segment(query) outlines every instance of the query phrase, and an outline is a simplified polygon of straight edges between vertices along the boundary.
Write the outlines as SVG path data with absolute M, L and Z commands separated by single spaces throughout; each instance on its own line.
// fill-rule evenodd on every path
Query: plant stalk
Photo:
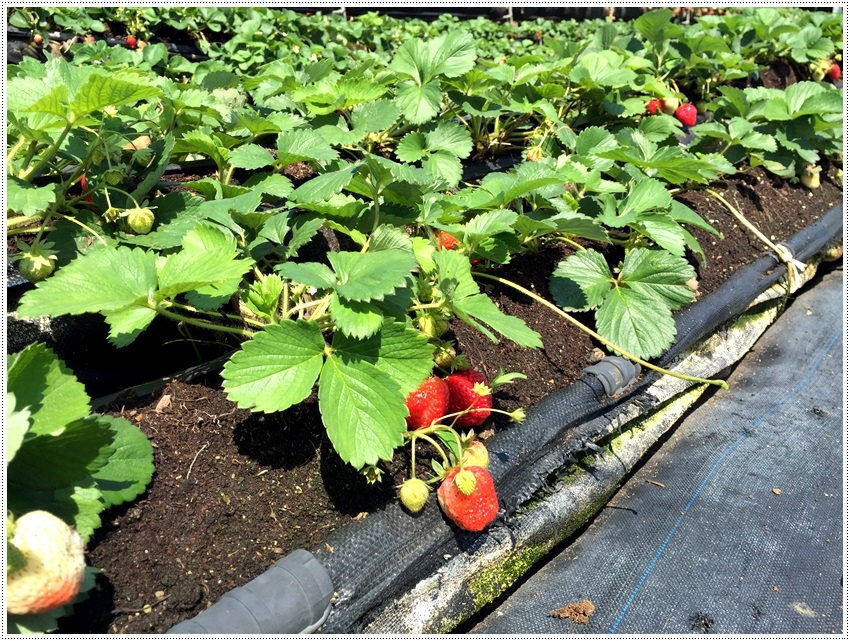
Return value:
M 249 338 L 253 337 L 253 332 L 249 330 L 219 325 L 201 320 L 175 313 L 167 309 L 160 304 L 151 304 L 150 307 L 159 314 L 177 322 L 195 326 L 212 331 L 217 331 L 234 334 L 245 338 Z
M 73 120 L 68 122 L 55 142 L 48 149 L 43 152 L 41 157 L 36 165 L 23 170 L 19 173 L 18 178 L 25 180 L 30 180 L 39 175 L 44 168 L 56 154 L 66 137 L 73 127 Z

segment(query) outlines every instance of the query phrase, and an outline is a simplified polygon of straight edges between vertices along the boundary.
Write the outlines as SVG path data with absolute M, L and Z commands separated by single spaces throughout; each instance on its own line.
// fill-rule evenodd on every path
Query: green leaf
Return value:
M 325 341 L 315 322 L 284 320 L 278 325 L 270 325 L 243 344 L 240 350 L 233 355 L 223 369 L 223 387 L 229 399 L 241 407 L 260 412 L 270 412 L 281 411 L 304 400 L 310 393 L 322 369 Z
M 638 248 L 628 253 L 623 263 L 621 281 L 634 291 L 640 291 L 662 302 L 670 309 L 676 309 L 693 301 L 693 292 L 686 283 L 697 275 L 685 259 L 672 255 L 666 251 L 643 248 Z
M 113 434 L 106 426 L 100 424 L 97 417 L 89 416 L 70 423 L 62 433 L 57 435 L 42 435 L 26 440 L 7 469 L 8 509 L 19 515 L 37 509 L 44 509 L 75 525 L 85 540 L 100 523 L 97 515 L 104 507 L 94 481 L 91 475 L 104 466 L 115 450 L 112 446 Z
M 185 133 L 179 143 L 175 146 L 178 151 L 182 151 L 202 154 L 209 157 L 215 163 L 217 167 L 221 168 L 226 165 L 225 155 L 227 154 L 227 150 L 219 145 L 210 134 L 200 130 L 193 130 Z
M 843 113 L 843 101 L 842 92 L 835 89 L 828 89 L 823 84 L 807 81 L 802 81 L 789 86 L 785 91 L 785 97 L 790 115 L 794 118 L 810 114 L 823 115 L 833 113 Z
M 504 232 L 511 232 L 513 226 L 516 221 L 518 216 L 515 212 L 505 209 L 494 209 L 475 216 L 465 226 L 465 233 L 472 236 L 492 236 Z
M 243 184 L 246 188 L 279 198 L 284 198 L 293 192 L 293 186 L 290 179 L 279 174 L 255 174 Z
M 577 136 L 576 141 L 575 153 L 581 156 L 588 156 L 616 149 L 620 146 L 614 135 L 602 127 L 588 127 Z
M 570 80 L 586 88 L 606 87 L 619 87 L 629 84 L 638 76 L 635 72 L 623 67 L 623 57 L 612 51 L 602 51 L 600 52 L 589 52 L 582 57 L 579 64 L 569 74 Z
M 449 301 L 475 295 L 481 291 L 471 276 L 471 266 L 468 258 L 456 252 L 443 249 L 432 253 L 432 257 L 437 266 L 439 279 L 437 284 Z
M 497 338 L 474 320 L 479 320 L 521 347 L 543 348 L 540 336 L 537 332 L 529 328 L 523 320 L 503 313 L 489 297 L 482 293 L 454 300 L 452 307 L 455 313 L 465 322 L 478 329 L 495 342 Z
M 7 391 L 6 398 L 6 421 L 5 425 L 6 447 L 6 465 L 13 459 L 23 442 L 32 424 L 28 408 L 16 409 L 15 394 Z
M 278 164 L 285 165 L 306 160 L 325 161 L 331 161 L 338 158 L 338 152 L 331 147 L 318 133 L 311 129 L 299 129 L 282 132 L 277 139 L 278 154 Z
M 9 356 L 7 363 L 7 392 L 14 394 L 16 402 L 15 411 L 28 410 L 32 424 L 31 433 L 35 435 L 58 434 L 64 429 L 66 425 L 89 414 L 90 399 L 81 383 L 52 350 L 42 343 L 33 343 L 20 352 Z
M 104 312 L 105 321 L 110 325 L 109 339 L 111 343 L 117 347 L 123 347 L 133 342 L 143 330 L 147 328 L 157 315 L 156 311 L 147 307 L 135 306 L 109 312 Z
M 460 76 L 473 68 L 476 61 L 475 41 L 469 33 L 457 30 L 429 40 L 414 38 L 405 41 L 397 50 L 390 64 L 390 68 L 400 74 L 411 78 L 419 85 L 424 85 L 441 74 L 451 78 Z
M 634 21 L 635 28 L 645 40 L 649 42 L 655 48 L 659 48 L 668 38 L 673 29 L 671 22 L 673 14 L 672 10 L 666 9 L 656 9 L 644 13 Z
M 413 81 L 400 81 L 396 87 L 395 102 L 404 117 L 412 124 L 423 124 L 436 116 L 439 111 L 442 95 L 439 80 L 433 80 L 425 84 L 421 85 Z
M 364 466 L 377 464 L 379 460 L 390 460 L 395 449 L 404 443 L 403 435 L 407 428 L 404 418 L 407 414 L 404 395 L 390 376 L 368 362 L 331 355 L 322 369 L 319 384 L 319 407 L 330 439 L 336 451 L 343 460 L 358 469 Z
M 179 293 L 187 292 L 208 285 L 223 285 L 233 293 L 241 280 L 242 276 L 251 266 L 253 261 L 249 259 L 237 259 L 236 239 L 217 226 L 207 223 L 201 223 L 184 237 L 182 251 L 169 255 L 158 269 L 159 287 L 158 297 L 172 297 Z
M 53 186 L 47 185 L 40 187 L 36 187 L 13 177 L 7 180 L 7 207 L 10 211 L 20 213 L 26 216 L 33 216 L 46 212 L 51 205 L 56 202 L 56 194 Z
M 597 331 L 608 340 L 638 357 L 644 359 L 659 356 L 672 344 L 675 336 L 675 324 L 670 310 L 656 298 L 640 290 L 634 290 L 624 287 L 615 287 L 595 313 Z
M 154 471 L 153 447 L 142 431 L 125 419 L 108 416 L 99 416 L 96 420 L 100 425 L 108 427 L 113 434 L 112 445 L 114 451 L 109 457 L 104 466 L 100 467 L 93 475 L 106 507 L 109 507 L 133 500 L 143 492 L 152 479 Z
M 425 136 L 422 132 L 414 131 L 405 135 L 398 144 L 395 151 L 397 157 L 403 162 L 411 163 L 416 162 L 427 156 L 427 148 Z
M 102 109 L 107 106 L 121 106 L 127 104 L 133 104 L 141 100 L 161 95 L 161 90 L 154 84 L 138 78 L 138 82 L 129 81 L 115 75 L 98 72 L 90 74 L 84 83 L 75 94 L 73 99 L 68 108 L 77 119 L 81 117 Z
M 229 152 L 228 160 L 233 167 L 249 170 L 254 170 L 275 164 L 274 158 L 268 150 L 256 144 L 245 144 Z
M 448 33 L 441 37 L 432 40 L 430 44 L 438 44 L 437 50 L 434 56 L 434 61 L 436 65 L 435 72 L 450 78 L 458 77 L 474 68 L 477 58 L 475 40 L 471 34 L 462 30 L 456 30 Z
M 435 151 L 443 151 L 448 152 L 459 158 L 467 158 L 473 149 L 473 144 L 471 136 L 468 129 L 455 122 L 447 121 L 440 121 L 435 128 L 425 134 L 428 149 Z
M 380 308 L 372 302 L 347 300 L 340 297 L 338 293 L 334 293 L 331 298 L 328 310 L 331 318 L 334 322 L 337 330 L 348 336 L 357 339 L 363 339 L 372 336 L 378 332 L 385 318 Z
M 721 234 L 701 216 L 692 209 L 680 201 L 673 200 L 669 214 L 672 219 L 680 223 L 692 225 L 717 236 Z
M 281 264 L 276 267 L 277 271 L 284 277 L 294 282 L 313 287 L 320 290 L 325 289 L 331 289 L 335 286 L 337 281 L 336 276 L 332 270 L 324 264 L 312 262 L 300 263 L 295 263 L 289 262 Z
M 333 352 L 344 358 L 361 360 L 371 363 L 390 376 L 401 389 L 402 393 L 406 395 L 415 390 L 433 369 L 433 348 L 423 334 L 409 327 L 404 323 L 387 321 L 379 332 L 364 340 L 356 340 L 337 333 L 333 339 Z
M 328 200 L 334 195 L 338 193 L 351 182 L 360 165 L 350 165 L 342 169 L 324 173 L 304 183 L 293 191 L 288 198 L 296 203 L 317 203 Z
M 585 249 L 574 254 L 559 263 L 550 280 L 549 289 L 556 303 L 566 311 L 581 311 L 600 306 L 613 286 L 614 281 L 604 256 L 594 249 Z
M 68 109 L 67 105 L 68 95 L 68 88 L 62 85 L 54 87 L 49 93 L 42 96 L 35 102 L 21 111 L 25 112 L 46 113 L 58 116 L 64 119 L 68 119 Z
M 650 238 L 657 245 L 676 256 L 683 256 L 685 251 L 685 244 L 684 229 L 675 221 L 665 214 L 645 214 L 636 222 L 630 225 Z
M 462 177 L 463 169 L 460 159 L 452 153 L 444 151 L 437 151 L 430 154 L 424 162 L 423 167 L 436 179 L 445 181 L 446 184 L 453 187 L 459 183 Z
M 173 133 L 168 133 L 164 137 L 154 141 L 150 148 L 156 155 L 156 161 L 149 164 L 147 169 L 135 189 L 132 191 L 131 196 L 138 201 L 145 199 L 152 192 L 155 185 L 159 182 L 171 159 L 171 154 L 176 143 Z
M 415 260 L 411 252 L 391 249 L 382 251 L 362 253 L 356 252 L 328 252 L 327 256 L 333 266 L 338 282 L 335 288 L 340 297 L 353 301 L 364 301 L 381 300 L 398 288 L 403 287 L 408 276 L 415 266 Z
M 358 130 L 368 133 L 373 133 L 385 130 L 392 126 L 396 121 L 400 114 L 398 110 L 392 101 L 387 99 L 381 99 L 359 105 L 352 110 L 351 117 L 352 125 Z
M 113 311 L 134 305 L 147 305 L 149 294 L 156 290 L 156 255 L 137 249 L 122 247 L 100 247 L 78 258 L 59 270 L 50 278 L 37 284 L 37 288 L 24 294 L 18 309 L 20 316 L 33 318 L 44 315 L 56 316 L 89 312 Z

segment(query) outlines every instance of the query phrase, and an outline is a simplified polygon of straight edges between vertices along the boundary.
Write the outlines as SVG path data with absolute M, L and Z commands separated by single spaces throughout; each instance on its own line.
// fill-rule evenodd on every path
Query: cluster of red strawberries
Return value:
M 680 104 L 679 100 L 675 98 L 669 98 L 662 100 L 658 98 L 650 99 L 646 104 L 647 110 L 650 115 L 655 115 L 659 113 L 666 113 L 675 117 L 684 125 L 689 127 L 696 125 L 698 112 L 696 107 L 691 103 Z
M 454 426 L 473 427 L 481 425 L 489 417 L 492 406 L 492 392 L 483 374 L 473 368 L 452 373 L 445 378 L 429 377 L 407 399 L 408 416 L 407 423 L 411 430 L 442 429 L 453 431 Z M 460 455 L 444 473 L 437 491 L 437 500 L 442 510 L 458 527 L 470 531 L 481 531 L 497 517 L 499 507 L 493 480 L 487 469 L 489 457 L 485 446 L 470 433 L 458 439 L 462 444 Z M 426 482 L 414 477 L 404 483 L 399 491 L 402 504 L 411 512 L 419 512 L 424 506 L 431 491 Z M 442 422 L 450 423 L 443 428 Z
M 454 373 L 443 379 L 432 375 L 422 383 L 419 388 L 408 396 L 406 403 L 409 414 L 406 420 L 409 428 L 414 430 L 428 427 L 444 418 L 461 427 L 475 427 L 481 425 L 489 417 L 492 404 L 492 393 L 483 374 L 472 368 Z

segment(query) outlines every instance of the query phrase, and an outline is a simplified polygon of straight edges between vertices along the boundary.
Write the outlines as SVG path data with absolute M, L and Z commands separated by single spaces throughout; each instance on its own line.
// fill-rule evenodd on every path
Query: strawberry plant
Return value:
M 841 92 L 825 84 L 805 81 L 789 86 L 786 90 L 751 88 L 743 90 L 731 87 L 720 88 L 721 95 L 711 104 L 716 113 L 713 121 L 699 125 L 694 128 L 700 136 L 690 147 L 697 151 L 711 150 L 722 154 L 732 163 L 746 162 L 753 166 L 761 165 L 773 173 L 786 178 L 802 174 L 806 165 L 819 163 L 821 154 L 836 158 L 840 153 L 841 127 L 843 110 Z
M 693 291 L 687 283 L 695 277 L 695 272 L 685 260 L 656 249 L 636 248 L 628 253 L 613 275 L 602 254 L 593 249 L 586 249 L 571 256 L 559 264 L 552 277 L 550 286 L 553 297 L 560 306 L 569 311 L 595 310 L 597 330 L 613 342 L 641 358 L 649 358 L 661 355 L 674 341 L 676 331 L 671 312 L 693 301 Z M 653 318 L 653 323 L 646 323 L 646 318 Z
M 83 544 L 101 524 L 100 513 L 109 507 L 134 500 L 151 480 L 153 472 L 153 449 L 141 431 L 124 419 L 90 414 L 90 399 L 82 386 L 50 349 L 37 342 L 7 359 L 6 461 L 7 469 L 7 625 L 14 634 L 55 630 L 57 619 L 69 613 L 74 599 L 92 588 L 94 569 L 85 567 Z

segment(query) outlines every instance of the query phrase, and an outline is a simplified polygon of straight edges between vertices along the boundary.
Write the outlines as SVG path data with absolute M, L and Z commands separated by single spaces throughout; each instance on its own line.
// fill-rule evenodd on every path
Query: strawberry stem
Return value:
M 492 280 L 515 289 L 555 312 L 569 322 L 622 356 L 639 364 L 649 369 L 687 381 L 716 385 L 724 389 L 729 389 L 728 383 L 720 379 L 706 379 L 683 374 L 671 371 L 652 364 L 633 355 L 609 341 L 589 328 L 555 305 L 533 292 L 513 282 L 497 276 L 480 272 L 473 272 L 473 275 Z

